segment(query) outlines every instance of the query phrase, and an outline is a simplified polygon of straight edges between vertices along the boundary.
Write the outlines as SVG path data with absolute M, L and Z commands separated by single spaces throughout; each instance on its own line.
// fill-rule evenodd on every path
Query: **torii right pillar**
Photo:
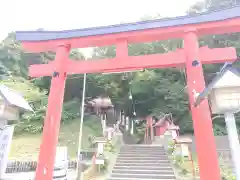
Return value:
M 185 32 L 184 41 L 184 47 L 187 59 L 186 64 L 186 70 L 188 90 L 190 107 L 191 109 L 195 136 L 196 142 L 196 147 L 198 162 L 200 169 L 200 174 L 201 180 L 220 180 L 221 176 L 220 175 L 220 169 L 218 161 L 218 158 L 212 124 L 211 116 L 209 108 L 208 101 L 206 100 L 197 107 L 194 106 L 195 97 L 196 93 L 202 92 L 205 87 L 205 84 L 203 71 L 201 61 L 199 58 L 199 47 L 197 33 L 196 29 L 191 29 Z

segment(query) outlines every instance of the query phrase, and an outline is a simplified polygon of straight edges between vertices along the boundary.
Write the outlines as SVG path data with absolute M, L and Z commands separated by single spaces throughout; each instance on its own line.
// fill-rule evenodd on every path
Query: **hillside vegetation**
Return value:
M 21 133 L 23 134 L 16 135 L 14 136 L 9 159 L 19 160 L 21 159 L 28 160 L 37 160 L 41 141 L 41 133 Z M 60 133 L 59 138 L 59 145 L 68 147 L 68 152 L 69 156 L 73 159 L 76 158 L 77 154 L 78 145 L 79 131 L 80 118 L 77 118 L 69 122 L 67 122 L 61 125 Z M 91 136 L 100 136 L 102 133 L 101 125 L 99 119 L 94 116 L 87 116 L 84 120 L 82 149 L 89 149 L 90 145 L 91 145 L 88 137 Z
M 125 114 L 131 117 L 135 117 L 133 113 L 135 110 L 137 118 L 152 114 L 157 115 L 163 113 L 172 113 L 175 123 L 180 126 L 182 134 L 187 133 L 193 133 L 192 121 L 188 105 L 187 95 L 185 90 L 187 85 L 185 75 L 185 69 L 169 68 L 171 69 L 149 69 L 139 72 L 106 75 L 102 74 L 91 74 L 87 75 L 87 85 L 86 98 L 92 98 L 101 95 L 105 95 L 110 96 L 117 110 L 124 110 Z M 32 64 L 47 63 L 53 60 L 55 56 L 53 52 L 35 54 L 27 53 L 22 49 L 20 43 L 15 40 L 15 34 L 11 32 L 7 38 L 0 44 L 0 70 L 1 80 L 0 82 L 22 93 L 34 109 L 35 113 L 26 113 L 22 115 L 21 120 L 23 123 L 18 125 L 15 132 L 14 145 L 13 149 L 20 149 L 21 139 L 26 142 L 35 142 L 39 144 L 32 149 L 37 149 L 40 142 L 40 134 L 42 131 L 42 125 L 46 110 L 51 77 L 45 77 L 29 79 L 27 74 L 28 66 Z M 74 133 L 71 128 L 79 127 L 73 123 L 76 123 L 80 113 L 79 108 L 81 99 L 83 79 L 83 75 L 70 75 L 67 80 L 62 115 L 62 126 L 60 139 L 60 143 L 66 144 L 68 137 L 75 141 L 77 130 Z M 183 42 L 177 38 L 165 41 L 157 41 L 149 43 L 129 44 L 129 55 L 141 55 L 163 53 L 176 50 L 178 48 L 182 48 Z M 215 35 L 211 35 L 198 38 L 200 46 L 207 46 L 211 48 L 230 47 L 235 47 L 239 56 L 240 50 L 240 33 L 231 33 L 233 34 Z M 208 11 L 232 5 L 233 0 L 215 0 L 210 1 L 206 0 L 207 6 L 203 3 L 198 3 L 189 9 L 189 14 L 195 14 L 204 11 Z M 91 59 L 111 58 L 115 56 L 116 51 L 114 46 L 94 48 Z M 206 82 L 209 82 L 221 68 L 222 64 L 208 65 L 204 66 L 204 73 Z M 213 121 L 215 134 L 221 135 L 226 134 L 224 122 L 222 118 L 218 118 Z M 73 49 L 70 55 L 71 58 L 80 61 L 86 58 L 78 49 Z M 93 127 L 96 123 L 85 125 L 86 136 L 94 133 Z M 239 127 L 239 118 L 237 114 L 237 123 Z M 25 148 L 31 145 L 24 144 Z M 129 99 L 130 93 L 133 98 Z M 239 66 L 239 62 L 234 65 Z M 12 152 L 12 156 L 17 156 Z M 66 137 L 65 141 L 63 137 Z M 74 138 L 69 137 L 74 136 Z

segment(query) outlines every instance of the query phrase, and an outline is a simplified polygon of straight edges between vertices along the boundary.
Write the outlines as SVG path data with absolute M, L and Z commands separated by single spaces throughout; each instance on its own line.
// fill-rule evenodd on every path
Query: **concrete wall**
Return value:
M 223 164 L 227 166 L 232 168 L 233 164 L 232 165 L 232 160 L 231 153 L 229 145 L 228 136 L 215 136 L 216 147 L 218 154 L 220 164 Z M 196 153 L 196 144 L 195 137 L 191 135 L 189 136 L 184 136 L 192 139 L 192 144 L 190 148 L 193 153 Z M 207 150 L 207 145 L 206 147 L 206 152 Z M 208 137 L 203 137 L 206 138 Z
M 215 141 L 217 149 L 220 150 L 226 149 L 230 149 L 229 145 L 228 136 L 215 136 Z M 196 150 L 196 144 L 195 137 L 191 135 L 186 135 L 188 136 L 180 136 L 182 137 L 186 137 L 191 138 L 193 143 L 192 144 L 191 149 L 194 153 Z M 206 138 L 208 137 L 204 137 L 202 138 Z

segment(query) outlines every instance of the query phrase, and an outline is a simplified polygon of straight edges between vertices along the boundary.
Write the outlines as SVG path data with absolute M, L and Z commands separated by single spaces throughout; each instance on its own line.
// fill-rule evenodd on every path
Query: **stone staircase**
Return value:
M 110 177 L 108 180 L 156 180 L 154 179 L 163 180 L 176 180 L 175 175 L 173 169 L 165 151 L 164 147 L 159 145 L 124 145 L 121 149 Z

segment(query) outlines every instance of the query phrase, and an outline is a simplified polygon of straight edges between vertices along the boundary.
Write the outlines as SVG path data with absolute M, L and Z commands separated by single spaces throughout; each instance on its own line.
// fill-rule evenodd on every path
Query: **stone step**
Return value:
M 133 150 L 129 151 L 120 151 L 119 155 L 120 154 L 142 154 L 157 155 L 166 155 L 168 154 L 164 151 L 160 152 L 162 151 L 142 151 Z
M 121 147 L 121 149 L 162 149 L 165 147 L 160 145 L 154 145 L 148 144 L 146 145 L 126 145 Z
M 124 177 L 125 178 L 121 177 L 123 178 L 116 177 L 118 178 L 112 177 L 107 179 L 108 180 L 145 180 L 147 179 L 141 178 L 134 178 L 130 177 L 132 178 Z M 158 180 L 166 180 L 166 177 L 165 179 L 164 177 L 163 179 L 161 179 L 163 178 L 159 179 L 158 177 Z M 167 180 L 175 180 L 177 179 L 173 178 L 171 179 L 167 179 Z M 149 178 L 147 180 L 155 180 L 157 179 L 153 179 Z
M 143 171 L 146 170 L 153 170 L 158 171 L 156 170 L 163 171 L 171 171 L 169 170 L 173 171 L 173 169 L 170 165 L 168 166 L 148 166 L 144 165 L 146 166 L 134 165 L 115 165 L 113 169 L 116 170 L 128 169 L 132 169 L 136 170 L 135 169 L 140 171 L 143 170 Z
M 159 159 L 162 160 L 160 159 L 167 160 L 168 160 L 168 157 L 166 156 L 121 156 L 123 155 L 117 157 L 120 159 Z
M 151 163 L 147 162 L 142 162 L 138 163 L 134 162 L 119 162 L 117 161 L 115 165 L 116 166 L 140 166 L 145 167 L 149 166 L 149 167 L 153 166 L 154 167 L 158 166 L 161 167 L 159 166 L 164 167 L 171 167 L 171 164 L 168 162 L 153 162 L 155 163 L 149 162 Z
M 139 151 L 152 152 L 166 152 L 165 149 L 140 149 L 131 148 L 127 149 L 120 149 L 120 151 Z
M 147 174 L 148 173 L 144 174 L 128 174 L 116 173 L 112 173 L 112 177 L 110 178 L 120 178 L 118 179 L 125 178 L 139 178 L 148 180 L 149 179 L 166 179 L 166 180 L 170 179 L 174 179 L 175 177 L 175 175 L 173 174 Z
M 149 150 L 153 149 L 153 150 L 157 149 L 155 150 L 164 150 L 164 147 L 162 146 L 152 146 L 148 145 L 150 146 L 124 146 L 120 149 L 137 149 L 141 150 L 146 149 L 144 150 Z
M 120 154 L 119 155 L 123 154 L 124 155 L 129 155 L 127 154 L 132 155 L 146 155 L 144 156 L 149 155 L 150 157 L 150 155 L 154 156 L 155 155 L 163 155 L 167 156 L 169 155 L 165 152 L 161 152 L 149 151 L 122 151 L 118 153 Z
M 117 156 L 120 157 L 134 157 L 132 158 L 137 157 L 142 158 L 143 156 L 143 158 L 147 157 L 151 157 L 152 159 L 152 157 L 157 158 L 167 158 L 169 157 L 165 154 L 142 154 L 128 153 L 121 153 Z
M 170 162 L 167 158 L 167 160 L 162 159 L 164 160 L 158 159 L 138 159 L 140 160 L 136 159 L 117 159 L 116 162 L 129 163 L 154 163 L 152 164 L 157 163 L 170 163 Z
M 147 147 L 141 146 L 143 147 L 139 146 L 140 147 L 136 146 L 124 146 L 119 149 L 136 149 L 145 150 L 143 149 L 148 150 L 152 150 L 150 149 L 157 150 L 164 150 L 164 146 L 160 145 L 157 145 L 153 146 L 149 145 L 149 147 Z
M 126 157 L 131 156 L 138 157 L 136 156 L 143 157 L 168 157 L 168 155 L 163 153 L 146 153 L 132 152 L 126 153 L 128 152 L 121 152 L 117 155 L 120 156 L 124 156 Z
M 157 155 L 167 155 L 167 152 L 165 151 L 143 151 L 133 150 L 129 150 L 123 151 L 123 150 L 118 153 L 120 154 L 139 154 L 142 155 L 140 154 L 148 155 L 146 154 Z
M 172 170 L 158 170 L 146 169 L 148 170 L 144 169 L 146 170 L 141 169 L 143 170 L 131 169 L 113 169 L 112 173 L 115 174 L 115 173 L 128 174 L 152 174 L 157 175 L 161 174 L 168 175 L 174 175 L 174 171 Z
M 152 157 L 154 156 L 147 157 L 135 156 L 129 157 L 131 156 L 120 156 L 116 159 L 119 160 L 131 160 L 129 159 L 134 160 L 169 160 L 168 157 L 164 156 Z
M 152 142 L 153 143 L 158 143 L 162 145 L 166 143 L 165 140 L 161 139 L 157 139 Z
M 118 156 L 114 167 L 113 168 L 111 176 L 108 180 L 157 180 L 155 179 L 162 180 L 176 180 L 175 176 L 174 171 L 170 162 L 168 158 L 167 152 L 165 150 L 163 146 L 155 145 L 126 145 L 122 147 Z
M 131 149 L 129 150 L 120 150 L 120 153 L 129 153 L 133 152 L 144 153 L 150 153 L 161 154 L 168 153 L 164 150 L 141 150 Z
M 166 151 L 164 150 L 143 150 L 133 149 L 129 149 L 127 150 L 123 149 L 119 151 L 122 152 L 142 152 L 155 153 L 166 153 Z

